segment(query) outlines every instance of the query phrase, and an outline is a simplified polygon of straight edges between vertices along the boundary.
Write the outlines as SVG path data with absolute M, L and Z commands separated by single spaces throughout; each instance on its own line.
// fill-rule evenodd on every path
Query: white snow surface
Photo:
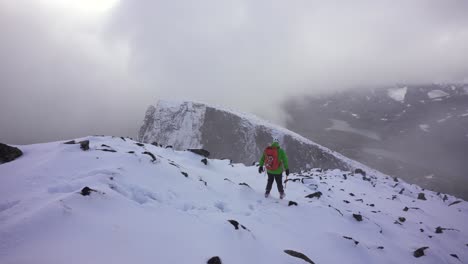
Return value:
M 392 88 L 387 90 L 387 93 L 389 97 L 396 101 L 403 102 L 404 102 L 405 97 L 407 92 L 407 87 L 403 87 L 401 88 Z
M 79 144 L 68 145 L 61 142 L 18 146 L 25 154 L 14 161 L 0 165 L 0 263 L 48 263 L 206 263 L 210 257 L 219 256 L 223 263 L 307 263 L 302 260 L 285 254 L 283 250 L 293 250 L 303 253 L 316 263 L 462 263 L 468 259 L 467 245 L 468 241 L 468 206 L 466 202 L 449 195 L 443 200 L 444 196 L 385 176 L 374 171 L 368 172 L 366 176 L 335 170 L 320 172 L 315 170 L 290 175 L 286 190 L 286 200 L 277 199 L 278 194 L 274 186 L 270 198 L 263 198 L 266 179 L 264 174 L 258 174 L 256 166 L 249 167 L 239 164 L 229 164 L 228 160 L 208 160 L 207 166 L 199 161 L 203 158 L 191 152 L 160 148 L 149 144 L 138 146 L 134 140 L 113 137 L 88 137 L 76 140 L 90 140 L 90 150 L 82 151 Z M 412 251 L 425 246 L 429 247 L 422 258 L 415 258 Z M 81 196 L 80 191 L 85 185 L 97 191 L 88 196 Z M 304 197 L 317 191 L 324 193 L 319 199 Z M 235 220 L 245 227 L 237 230 L 227 220 Z M 434 230 L 439 227 L 456 229 L 437 234 Z M 364 220 L 359 222 L 353 218 L 353 214 L 361 214 Z M 417 195 L 424 192 L 427 200 L 418 200 Z M 298 206 L 287 207 L 289 200 L 297 202 Z M 155 155 L 155 161 L 148 155 L 145 150 Z M 343 236 L 354 238 L 357 244 Z M 456 254 L 460 259 L 453 258 L 450 254 Z M 106 152 L 101 149 L 113 150 L 117 152 Z M 250 186 L 238 185 L 244 182 Z
M 449 94 L 441 90 L 432 90 L 427 93 L 427 94 L 430 99 L 434 99 L 442 97 L 448 96 Z

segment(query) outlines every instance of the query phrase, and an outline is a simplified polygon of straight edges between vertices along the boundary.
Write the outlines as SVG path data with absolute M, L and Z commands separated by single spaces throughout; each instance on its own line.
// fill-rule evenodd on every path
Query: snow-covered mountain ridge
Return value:
M 265 147 L 270 144 L 274 138 L 280 139 L 281 146 L 288 154 L 291 170 L 296 172 L 314 167 L 319 167 L 327 169 L 333 169 L 352 170 L 356 168 L 364 168 L 369 171 L 373 169 L 345 157 L 339 153 L 330 150 L 294 132 L 268 122 L 250 114 L 239 112 L 221 107 L 195 102 L 174 102 L 161 100 L 154 106 L 150 106 L 146 112 L 143 124 L 140 130 L 138 139 L 143 142 L 150 143 L 157 143 L 163 145 L 169 145 L 178 150 L 183 150 L 193 148 L 204 148 L 210 151 L 212 158 L 228 158 L 235 162 L 250 164 L 259 159 Z
M 348 171 L 315 169 L 290 175 L 286 186 L 287 199 L 263 198 L 266 176 L 257 172 L 257 167 L 231 163 L 227 160 L 208 159 L 203 163 L 203 157 L 187 151 L 180 151 L 137 142 L 127 138 L 95 136 L 74 140 L 78 142 L 89 139 L 89 150 L 82 150 L 79 144 L 67 144 L 63 142 L 18 146 L 24 154 L 15 160 L 0 165 L 0 263 L 257 263 L 308 263 L 293 252 L 300 252 L 316 263 L 464 263 L 468 258 L 468 204 L 464 201 L 448 195 L 434 193 L 372 171 L 359 174 Z M 414 257 L 415 251 L 426 254 L 418 258 Z M 288 206 L 292 200 L 298 205 Z M 83 190 L 86 186 L 96 191 Z M 274 189 L 271 195 L 278 196 Z

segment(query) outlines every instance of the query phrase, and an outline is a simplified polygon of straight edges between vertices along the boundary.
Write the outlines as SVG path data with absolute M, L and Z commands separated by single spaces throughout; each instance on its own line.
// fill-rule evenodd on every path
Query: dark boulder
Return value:
M 86 186 L 87 187 L 85 187 L 81 190 L 80 194 L 84 196 L 88 196 L 92 193 L 90 192 L 97 192 L 97 191 Z
M 318 192 L 313 193 L 306 196 L 304 197 L 307 198 L 313 198 L 315 197 L 320 198 L 322 196 L 322 192 L 318 191 Z
M 298 203 L 293 201 L 289 201 L 288 206 L 298 206 Z
M 150 156 L 152 158 L 152 162 L 156 161 L 156 158 L 153 153 L 146 151 L 141 154 L 144 154 Z
M 188 151 L 192 152 L 199 155 L 206 157 L 209 157 L 210 156 L 210 152 L 206 150 L 202 149 L 188 149 Z
M 137 146 L 144 147 L 144 144 L 142 143 L 135 143 Z
M 355 169 L 354 173 L 357 174 L 361 174 L 362 176 L 366 176 L 366 172 L 363 170 L 359 168 Z
M 208 160 L 205 158 L 201 160 L 202 163 L 206 165 L 208 164 Z
M 454 254 L 450 254 L 450 256 L 455 257 L 453 258 L 459 259 L 458 255 Z
M 414 254 L 414 257 L 418 258 L 425 255 L 424 252 L 424 250 L 428 249 L 430 247 L 422 247 L 414 251 L 413 256 Z
M 427 200 L 424 193 L 419 193 L 417 199 L 422 200 Z
M 228 222 L 232 224 L 235 228 L 237 230 L 239 229 L 239 225 L 242 229 L 250 231 L 244 226 L 242 225 L 237 221 L 235 220 L 228 220 Z
M 71 141 L 64 142 L 63 144 L 76 144 L 75 140 L 71 140 Z
M 398 220 L 403 223 L 404 222 L 406 221 L 406 218 L 404 217 L 399 217 Z
M 180 173 L 186 177 L 190 176 L 187 174 L 189 173 L 184 172 L 182 172 Z
M 353 216 L 356 220 L 360 222 L 361 221 L 363 220 L 362 215 L 358 214 L 353 214 Z
M 3 163 L 12 161 L 19 157 L 23 154 L 21 150 L 15 147 L 9 146 L 5 144 L 1 143 L 0 144 L 0 164 Z
M 90 150 L 89 149 L 89 142 L 90 144 L 89 140 L 83 140 L 85 141 L 80 141 L 79 144 L 80 144 L 80 148 L 84 151 Z
M 304 254 L 293 250 L 284 250 L 285 253 L 289 255 L 294 257 L 299 258 L 311 264 L 315 264 L 311 259 Z
M 207 264 L 222 264 L 222 263 L 221 259 L 217 256 L 215 256 L 211 258 L 207 261 Z

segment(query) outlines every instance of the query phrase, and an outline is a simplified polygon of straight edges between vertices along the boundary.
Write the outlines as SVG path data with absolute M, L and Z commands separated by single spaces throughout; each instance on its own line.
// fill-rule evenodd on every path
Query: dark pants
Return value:
M 268 173 L 268 180 L 266 188 L 266 192 L 269 193 L 271 190 L 273 183 L 273 181 L 276 181 L 277 186 L 279 193 L 283 193 L 284 191 L 282 181 L 282 174 L 272 174 Z

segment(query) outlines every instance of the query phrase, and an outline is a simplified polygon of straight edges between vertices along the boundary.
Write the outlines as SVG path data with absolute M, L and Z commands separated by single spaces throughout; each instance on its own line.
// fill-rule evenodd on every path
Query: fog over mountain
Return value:
M 326 91 L 348 89 L 365 86 L 372 87 L 397 83 L 458 82 L 467 80 L 468 64 L 468 1 L 355 1 L 349 2 L 327 1 L 197 1 L 63 0 L 19 1 L 0 1 L 0 94 L 0 141 L 15 144 L 23 144 L 95 134 L 110 134 L 135 136 L 141 123 L 141 113 L 158 98 L 195 100 L 223 105 L 256 114 L 278 123 L 283 123 L 286 117 L 278 105 L 290 95 L 315 94 Z

